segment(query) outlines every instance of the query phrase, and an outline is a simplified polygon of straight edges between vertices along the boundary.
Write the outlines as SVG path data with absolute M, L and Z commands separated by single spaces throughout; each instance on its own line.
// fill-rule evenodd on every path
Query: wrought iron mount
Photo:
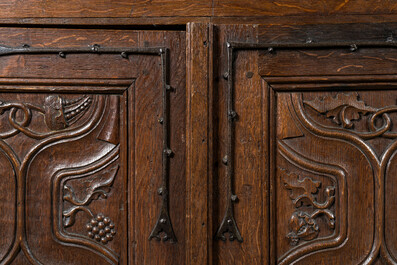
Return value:
M 238 229 L 234 216 L 233 209 L 233 205 L 238 199 L 233 189 L 234 169 L 234 163 L 233 159 L 234 155 L 234 124 L 238 116 L 237 112 L 234 109 L 234 85 L 233 81 L 234 67 L 234 52 L 240 50 L 266 50 L 270 53 L 274 53 L 277 50 L 300 49 L 323 49 L 327 48 L 342 49 L 347 49 L 351 52 L 355 52 L 361 48 L 397 48 L 397 43 L 393 38 L 389 37 L 384 41 L 370 41 L 348 42 L 341 42 L 337 41 L 331 42 L 315 42 L 311 39 L 307 39 L 306 42 L 300 43 L 255 43 L 233 42 L 227 42 L 227 72 L 223 75 L 227 82 L 227 107 L 226 116 L 228 120 L 227 135 L 227 152 L 222 161 L 227 168 L 226 173 L 227 189 L 226 206 L 223 219 L 215 235 L 215 239 L 226 240 L 225 234 L 229 233 L 229 240 L 236 240 L 242 243 L 243 239 Z
M 128 54 L 144 54 L 163 55 L 167 48 L 160 47 L 155 47 L 133 48 L 129 47 L 123 48 L 102 47 L 97 44 L 90 46 L 85 47 L 67 48 L 55 48 L 43 47 L 45 48 L 32 47 L 25 43 L 22 47 L 14 47 L 0 46 L 0 56 L 22 54 L 58 54 L 61 58 L 66 58 L 67 54 L 81 54 L 85 53 L 106 54 L 120 54 L 124 58 L 128 58 Z
M 177 239 L 173 230 L 171 220 L 169 216 L 169 194 L 168 190 L 169 174 L 169 162 L 172 152 L 170 148 L 169 135 L 169 130 L 170 126 L 169 119 L 169 103 L 168 94 L 172 89 L 168 82 L 169 52 L 168 48 L 164 47 L 152 47 L 134 48 L 128 47 L 122 48 L 102 47 L 97 44 L 85 47 L 69 48 L 52 48 L 46 47 L 42 48 L 34 47 L 25 44 L 21 47 L 12 47 L 0 46 L 0 56 L 23 54 L 56 54 L 62 58 L 66 58 L 68 54 L 82 54 L 86 53 L 101 54 L 120 54 L 121 57 L 127 59 L 129 55 L 136 54 L 143 54 L 160 56 L 161 62 L 162 86 L 162 102 L 163 116 L 159 122 L 163 124 L 163 138 L 162 171 L 162 185 L 158 192 L 162 197 L 161 207 L 159 216 L 155 226 L 149 237 L 149 241 L 153 238 L 160 240 L 163 235 L 163 241 L 177 242 Z
M 162 182 L 161 186 L 158 190 L 158 194 L 162 197 L 162 202 L 159 216 L 155 226 L 152 231 L 149 237 L 150 241 L 153 237 L 159 241 L 163 240 L 164 241 L 168 240 L 172 243 L 176 243 L 177 239 L 173 230 L 169 213 L 169 183 L 170 163 L 170 159 L 173 155 L 173 151 L 170 149 L 169 132 L 170 127 L 169 116 L 169 99 L 168 94 L 172 89 L 168 83 L 167 76 L 167 69 L 164 67 L 162 67 L 162 75 L 163 85 L 162 89 L 163 107 L 163 111 L 162 116 L 159 120 L 159 122 L 163 127 L 162 173 Z M 165 50 L 161 50 L 161 63 L 163 66 L 167 65 L 168 51 L 166 48 Z

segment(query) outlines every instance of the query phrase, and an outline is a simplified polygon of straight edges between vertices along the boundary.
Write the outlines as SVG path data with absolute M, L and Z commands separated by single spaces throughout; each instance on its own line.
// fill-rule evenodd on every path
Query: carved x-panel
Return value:
M 2 173 L 10 176 L 5 185 L 8 201 L 4 214 L 11 213 L 8 230 L 16 232 L 5 237 L 7 250 L 2 257 L 2 264 L 19 263 L 20 253 L 24 254 L 26 260 L 32 264 L 47 264 L 60 259 L 55 256 L 72 251 L 66 246 L 72 246 L 91 251 L 96 255 L 85 253 L 75 253 L 77 261 L 81 254 L 91 256 L 93 262 L 119 264 L 120 254 L 119 250 L 124 244 L 125 214 L 112 211 L 112 207 L 126 200 L 123 194 L 126 189 L 120 169 L 120 121 L 124 120 L 120 113 L 120 95 L 78 94 L 63 94 L 1 93 L 1 127 Z M 44 256 L 42 251 L 47 248 L 50 243 L 52 251 Z M 38 237 L 42 240 L 33 244 L 32 239 Z

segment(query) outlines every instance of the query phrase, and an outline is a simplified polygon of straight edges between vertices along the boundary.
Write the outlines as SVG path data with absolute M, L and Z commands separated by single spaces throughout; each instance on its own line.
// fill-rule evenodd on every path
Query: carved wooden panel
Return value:
M 92 94 L 85 95 L 48 93 L 41 94 L 23 93 L 1 93 L 1 148 L 6 170 L 10 164 L 13 177 L 10 181 L 10 194 L 17 194 L 4 203 L 16 213 L 9 223 L 15 233 L 8 235 L 11 243 L 2 245 L 2 263 L 9 264 L 21 253 L 32 264 L 45 264 L 56 262 L 62 254 L 65 264 L 89 257 L 93 263 L 103 263 L 116 264 L 125 262 L 125 258 L 119 250 L 125 248 L 126 229 L 125 211 L 118 212 L 111 209 L 116 205 L 124 205 L 126 188 L 120 168 L 120 120 L 125 119 L 120 113 L 120 96 Z
M 236 88 L 234 92 L 234 110 L 237 114 L 233 127 L 234 138 L 231 143 L 233 148 L 233 163 L 232 190 L 237 197 L 233 204 L 233 213 L 236 226 L 242 238 L 242 242 L 229 240 L 237 237 L 232 232 L 237 230 L 231 230 L 224 233 L 225 240 L 216 240 L 213 244 L 212 254 L 213 264 L 267 264 L 269 249 L 269 232 L 267 228 L 269 218 L 268 213 L 268 183 L 265 177 L 267 173 L 268 147 L 266 135 L 267 127 L 267 114 L 266 96 L 260 88 L 262 80 L 258 74 L 258 59 L 256 51 L 241 51 L 236 59 L 233 81 Z M 227 165 L 222 161 L 228 152 L 229 141 L 228 132 L 229 121 L 228 108 L 228 65 L 227 61 L 228 55 L 226 44 L 228 39 L 254 41 L 257 33 L 255 27 L 242 25 L 233 25 L 229 26 L 216 26 L 214 34 L 217 39 L 214 58 L 224 58 L 214 67 L 216 80 L 214 92 L 214 168 L 212 206 L 213 222 L 212 237 L 218 237 L 218 231 L 224 219 L 227 208 L 227 203 L 232 199 L 228 194 L 228 188 Z
M 396 260 L 395 223 L 394 174 L 397 130 L 394 125 L 397 118 L 396 109 L 396 83 L 393 67 L 397 44 L 393 36 L 394 26 L 390 25 L 360 25 L 348 29 L 343 25 L 299 26 L 289 27 L 277 26 L 239 25 L 217 26 L 215 32 L 218 43 L 214 50 L 223 59 L 222 63 L 214 62 L 218 67 L 214 108 L 214 118 L 216 141 L 215 165 L 214 204 L 215 223 L 222 224 L 223 211 L 229 207 L 223 201 L 228 200 L 228 176 L 225 172 L 231 160 L 223 158 L 226 153 L 233 156 L 232 193 L 239 198 L 232 207 L 235 223 L 244 241 L 219 241 L 214 244 L 212 260 L 217 264 L 361 264 L 394 264 Z M 228 129 L 231 113 L 236 117 L 232 130 Z M 228 230 L 224 235 L 230 239 L 234 238 L 233 230 Z
M 184 204 L 183 195 L 185 190 L 184 161 L 185 88 L 184 51 L 184 32 L 153 32 L 76 29 L 12 29 L 2 28 L 0 34 L 1 44 L 0 61 L 3 71 L 0 75 L 0 169 L 3 180 L 0 186 L 0 206 L 3 214 L 0 218 L 0 264 L 163 264 L 167 262 L 182 264 L 184 259 Z M 148 240 L 162 209 L 162 200 L 158 193 L 159 188 L 167 188 L 167 224 L 171 222 L 178 244 Z M 172 156 L 164 161 L 164 145 L 172 150 Z M 165 226 L 161 226 L 159 236 L 163 235 Z M 166 186 L 161 182 L 166 179 Z
M 366 254 L 370 251 L 374 243 L 375 208 L 374 179 L 372 166 L 368 163 L 366 155 L 349 139 L 320 135 L 303 125 L 308 120 L 307 116 L 303 117 L 292 101 L 292 98 L 303 100 L 306 109 L 317 103 L 319 98 L 325 100 L 332 98 L 334 104 L 343 97 L 344 103 L 335 107 L 341 111 L 348 103 L 344 93 L 334 96 L 330 93 L 314 93 L 276 93 L 275 97 L 277 108 L 275 125 L 277 129 L 275 137 L 276 158 L 274 162 L 276 166 L 272 181 L 276 182 L 274 202 L 275 218 L 277 259 L 279 264 L 288 264 L 301 258 L 301 262 L 332 264 L 338 263 L 356 264 L 367 258 Z M 347 108 L 350 114 L 345 115 L 359 115 L 352 106 Z M 347 257 L 351 249 L 355 250 L 356 256 Z M 329 115 L 333 123 L 340 122 Z M 352 104 L 360 104 L 360 101 L 351 101 Z M 347 123 L 348 118 L 343 116 Z

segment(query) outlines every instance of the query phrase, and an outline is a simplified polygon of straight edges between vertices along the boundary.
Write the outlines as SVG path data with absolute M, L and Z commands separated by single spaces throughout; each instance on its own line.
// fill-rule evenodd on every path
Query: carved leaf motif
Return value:
M 308 241 L 317 237 L 320 231 L 316 219 L 320 215 L 327 217 L 328 227 L 333 230 L 335 226 L 335 218 L 334 214 L 330 209 L 335 200 L 335 186 L 327 186 L 324 190 L 326 197 L 325 202 L 317 202 L 317 195 L 321 186 L 321 181 L 316 181 L 308 177 L 301 179 L 299 175 L 287 172 L 285 169 L 279 169 L 284 180 L 284 185 L 286 189 L 290 191 L 289 197 L 292 201 L 295 208 L 297 209 L 305 205 L 313 208 L 313 211 L 309 212 L 296 210 L 291 216 L 289 222 L 289 227 L 290 231 L 287 235 L 292 245 L 297 245 L 300 239 Z
M 312 108 L 316 111 L 322 114 L 325 114 L 327 118 L 330 118 L 335 124 L 341 125 L 345 128 L 352 128 L 353 126 L 352 121 L 358 120 L 362 117 L 360 116 L 375 112 L 378 109 L 366 105 L 364 101 L 360 100 L 357 92 L 353 92 L 351 93 L 339 93 L 335 96 L 326 96 L 322 98 L 318 97 L 313 100 L 309 101 L 305 100 L 304 103 Z
M 101 197 L 105 199 L 107 198 L 107 194 L 110 192 L 110 188 L 113 183 L 118 170 L 119 166 L 115 166 L 107 170 L 106 170 L 97 175 L 94 180 L 90 182 L 88 187 L 86 189 L 85 196 L 82 200 L 78 199 L 73 188 L 67 185 L 64 185 L 64 195 L 63 199 L 77 206 L 81 206 L 89 204 L 92 200 L 96 200 Z
M 73 225 L 75 221 L 75 217 L 77 212 L 81 211 L 85 212 L 92 217 L 94 216 L 88 206 L 93 200 L 97 200 L 101 197 L 106 199 L 117 174 L 119 166 L 117 165 L 107 170 L 104 170 L 94 175 L 94 178 L 89 181 L 88 186 L 84 191 L 84 199 L 79 199 L 75 191 L 72 186 L 65 184 L 63 188 L 63 199 L 68 202 L 72 204 L 73 206 L 63 212 L 63 223 L 66 228 Z

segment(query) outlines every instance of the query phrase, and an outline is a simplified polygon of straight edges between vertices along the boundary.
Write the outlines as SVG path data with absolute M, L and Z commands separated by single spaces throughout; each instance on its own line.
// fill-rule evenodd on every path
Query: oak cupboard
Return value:
M 1 2 L 0 22 L 0 264 L 149 264 L 195 265 L 272 264 L 397 264 L 395 175 L 396 171 L 397 105 L 396 81 L 397 41 L 395 4 L 389 1 L 245 1 L 77 1 L 28 1 Z

